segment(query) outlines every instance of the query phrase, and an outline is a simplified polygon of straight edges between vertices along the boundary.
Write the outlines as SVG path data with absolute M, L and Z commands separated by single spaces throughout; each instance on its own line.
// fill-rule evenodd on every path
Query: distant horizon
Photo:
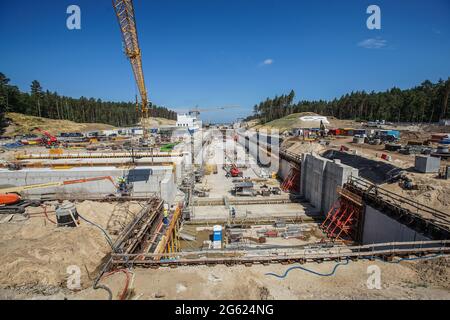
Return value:
M 229 123 L 233 120 L 251 115 L 253 106 L 269 97 L 288 93 L 292 89 L 297 93 L 296 100 L 332 100 L 353 91 L 382 92 L 392 88 L 409 89 L 420 85 L 425 79 L 435 83 L 440 79 L 446 80 L 450 75 L 450 3 L 445 0 L 420 1 L 416 0 L 376 1 L 381 11 L 381 30 L 371 30 L 366 26 L 368 2 L 355 0 L 327 2 L 262 0 L 258 1 L 218 0 L 213 3 L 203 0 L 193 2 L 176 0 L 170 2 L 135 0 L 137 26 L 143 58 L 143 67 L 150 100 L 155 104 L 178 112 L 197 105 L 204 109 L 228 105 L 241 105 L 240 110 L 210 112 L 201 116 L 203 121 Z M 133 102 L 137 92 L 130 65 L 123 52 L 119 28 L 110 1 L 75 1 L 81 10 L 81 30 L 67 30 L 66 23 L 68 2 L 40 1 L 19 1 L 0 4 L 0 28 L 3 41 L 8 49 L 0 51 L 0 69 L 22 92 L 29 92 L 31 81 L 38 80 L 44 89 L 72 98 L 86 97 L 115 102 Z

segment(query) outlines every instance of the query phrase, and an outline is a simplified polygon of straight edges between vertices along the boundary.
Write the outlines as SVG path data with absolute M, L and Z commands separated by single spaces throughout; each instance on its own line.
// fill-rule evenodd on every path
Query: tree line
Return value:
M 269 98 L 253 107 L 253 115 L 246 120 L 260 119 L 261 123 L 266 123 L 284 117 L 293 113 L 310 112 L 331 116 L 341 119 L 364 120 L 368 121 L 383 120 L 394 122 L 430 123 L 450 118 L 450 113 L 448 109 L 450 94 L 450 77 L 446 81 L 440 80 L 434 84 L 428 80 L 413 88 L 404 90 L 395 87 L 383 92 L 375 92 L 355 91 L 330 101 L 323 100 L 313 101 L 302 100 L 294 103 L 295 94 L 293 90 L 287 95 L 277 96 L 271 99 Z
M 30 92 L 21 92 L 18 87 L 10 84 L 10 80 L 4 74 L 0 72 L 0 127 L 5 121 L 5 112 L 14 112 L 53 119 L 68 120 L 77 122 L 92 123 L 105 123 L 119 127 L 133 125 L 139 122 L 141 113 L 136 111 L 136 103 L 130 102 L 115 102 L 103 101 L 100 99 L 81 97 L 77 99 L 60 95 L 56 92 L 52 92 L 43 89 L 39 81 L 33 80 L 30 86 Z M 149 104 L 149 116 L 156 117 L 176 120 L 176 112 L 163 107 Z

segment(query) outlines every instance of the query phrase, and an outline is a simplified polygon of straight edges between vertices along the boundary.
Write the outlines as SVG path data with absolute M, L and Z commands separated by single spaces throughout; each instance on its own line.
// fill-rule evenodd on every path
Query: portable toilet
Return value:
M 222 226 L 218 225 L 217 225 L 213 227 L 213 248 L 216 249 L 221 249 L 222 245 Z

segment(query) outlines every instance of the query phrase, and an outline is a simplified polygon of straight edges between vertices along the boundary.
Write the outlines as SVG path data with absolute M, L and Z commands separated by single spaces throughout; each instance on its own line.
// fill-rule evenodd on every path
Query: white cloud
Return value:
M 260 65 L 261 66 L 266 66 L 271 65 L 275 62 L 274 61 L 273 59 L 267 59 L 263 61 Z
M 387 45 L 387 41 L 383 39 L 379 38 L 369 38 L 358 43 L 358 46 L 361 47 L 368 49 L 380 49 L 386 46 Z

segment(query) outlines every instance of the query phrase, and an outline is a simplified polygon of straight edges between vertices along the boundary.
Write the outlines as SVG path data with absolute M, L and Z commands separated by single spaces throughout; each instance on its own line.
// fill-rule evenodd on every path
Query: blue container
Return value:
M 213 242 L 221 242 L 222 240 L 222 226 L 214 226 L 213 238 Z

